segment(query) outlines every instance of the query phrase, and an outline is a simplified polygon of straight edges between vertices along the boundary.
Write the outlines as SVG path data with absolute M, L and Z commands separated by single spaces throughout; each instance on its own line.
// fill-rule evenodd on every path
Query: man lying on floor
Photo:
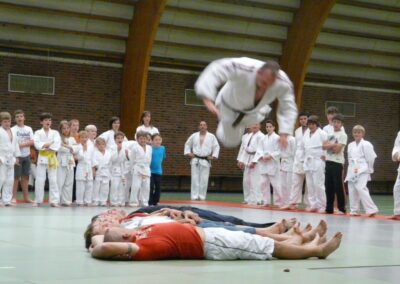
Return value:
M 150 214 L 144 213 L 132 213 L 128 215 L 122 210 L 114 209 L 108 210 L 92 218 L 92 221 L 89 225 L 84 235 L 86 248 L 89 248 L 93 236 L 98 235 L 103 235 L 108 228 L 122 228 L 130 230 L 135 230 L 143 226 L 172 222 L 189 223 L 204 228 L 214 227 L 223 228 L 233 231 L 242 231 L 253 234 L 269 237 L 274 237 L 280 240 L 284 240 L 284 236 L 274 236 L 274 235 L 285 232 L 293 226 L 297 219 L 284 220 L 266 228 L 256 228 L 248 226 L 239 226 L 226 222 L 219 222 L 206 220 L 201 218 L 195 213 L 191 211 L 184 211 L 184 212 L 169 208 L 165 208 Z
M 93 236 L 89 251 L 94 258 L 116 260 L 138 260 L 191 259 L 226 260 L 244 259 L 261 260 L 268 260 L 273 257 L 281 259 L 304 259 L 312 257 L 325 258 L 337 249 L 340 245 L 342 235 L 339 231 L 328 242 L 325 235 L 327 227 L 326 222 L 321 220 L 316 229 L 307 229 L 300 231 L 298 224 L 285 233 L 280 234 L 289 236 L 285 241 L 277 241 L 271 238 L 246 233 L 239 231 L 231 231 L 221 228 L 201 228 L 188 224 L 173 222 L 146 226 L 132 232 L 127 232 L 117 228 L 108 228 L 104 235 Z

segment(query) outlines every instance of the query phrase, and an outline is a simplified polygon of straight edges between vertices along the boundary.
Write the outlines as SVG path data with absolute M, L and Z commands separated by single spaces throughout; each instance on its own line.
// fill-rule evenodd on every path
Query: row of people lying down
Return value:
M 276 223 L 258 224 L 250 223 L 231 216 L 221 215 L 215 212 L 192 207 L 176 208 L 148 207 L 128 214 L 120 210 L 109 210 L 92 218 L 84 235 L 85 239 L 85 245 L 92 257 L 102 259 L 135 260 L 188 259 L 228 260 L 241 259 L 268 260 L 273 257 L 283 259 L 304 259 L 312 257 L 325 258 L 337 249 L 340 245 L 342 234 L 338 231 L 330 240 L 326 240 L 327 224 L 323 220 L 314 228 L 309 224 L 301 230 L 296 219 L 284 220 Z M 241 224 L 253 225 L 258 227 L 245 226 Z M 234 221 L 234 223 L 224 222 L 224 220 Z
M 80 131 L 77 137 L 72 137 L 70 129 L 70 123 L 64 120 L 60 122 L 59 131 L 51 129 L 52 117 L 50 113 L 43 113 L 40 117 L 42 129 L 36 131 L 33 137 L 32 142 L 38 153 L 35 177 L 35 199 L 32 206 L 36 207 L 43 203 L 46 175 L 49 181 L 49 202 L 52 207 L 59 207 L 60 203 L 66 206 L 72 205 L 73 184 L 76 180 L 76 205 L 95 205 L 106 206 L 109 201 L 112 206 L 120 206 L 129 204 L 129 206 L 148 205 L 150 198 L 150 204 L 157 204 L 160 197 L 159 178 L 155 183 L 154 190 L 150 193 L 151 175 L 151 167 L 155 172 L 153 177 L 162 175 L 162 163 L 165 156 L 165 148 L 161 145 L 162 141 L 161 136 L 157 133 L 151 138 L 149 133 L 142 131 L 136 133 L 137 141 L 127 141 L 123 132 L 112 130 L 113 138 L 109 132 L 95 139 L 88 131 Z M 14 165 L 22 162 L 20 147 L 16 137 L 10 129 L 11 121 L 11 115 L 2 111 L 0 115 L 1 126 L 0 130 L 0 194 L 2 191 L 2 200 L 1 204 L 12 205 L 12 188 L 14 177 Z M 119 119 L 115 118 L 112 124 L 119 123 Z M 156 162 L 151 165 L 152 160 Z

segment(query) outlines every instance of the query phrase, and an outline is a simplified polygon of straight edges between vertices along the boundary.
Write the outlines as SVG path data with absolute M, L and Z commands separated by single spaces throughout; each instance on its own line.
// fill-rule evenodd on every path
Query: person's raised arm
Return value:
M 94 246 L 91 252 L 91 256 L 95 258 L 102 259 L 127 260 L 132 260 L 135 255 L 139 250 L 139 248 L 136 244 L 127 242 L 103 242 L 95 246 Z

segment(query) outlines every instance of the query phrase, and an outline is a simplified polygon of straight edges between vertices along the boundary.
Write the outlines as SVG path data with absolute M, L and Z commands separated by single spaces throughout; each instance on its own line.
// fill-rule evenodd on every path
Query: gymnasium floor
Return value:
M 243 208 L 238 204 L 214 202 L 210 202 L 197 202 L 196 206 L 214 210 L 226 214 L 230 214 L 256 222 L 262 222 L 295 216 L 305 225 L 308 221 L 315 225 L 321 219 L 328 220 L 328 236 L 339 230 L 344 234 L 342 245 L 339 250 L 325 260 L 312 259 L 299 261 L 276 260 L 268 261 L 179 261 L 133 262 L 100 261 L 91 258 L 85 250 L 82 235 L 90 217 L 100 212 L 105 208 L 71 208 L 49 209 L 47 206 L 35 209 L 21 204 L 18 208 L 0 208 L 0 283 L 119 283 L 240 283 L 327 283 L 364 283 L 399 283 L 400 275 L 400 222 L 387 220 L 383 218 L 373 219 L 358 217 L 331 216 L 309 213 L 275 211 L 259 209 Z M 284 272 L 287 267 L 291 272 Z

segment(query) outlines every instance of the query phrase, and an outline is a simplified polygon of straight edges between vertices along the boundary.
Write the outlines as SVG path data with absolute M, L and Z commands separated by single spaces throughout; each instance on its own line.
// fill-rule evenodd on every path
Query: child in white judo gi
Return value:
M 110 150 L 112 150 L 116 148 L 115 140 L 114 138 L 115 134 L 119 131 L 120 127 L 120 121 L 119 117 L 112 117 L 109 121 L 109 130 L 101 134 L 99 137 L 103 138 L 105 140 L 107 149 Z M 124 140 L 126 141 L 127 139 L 125 138 Z
M 249 58 L 244 57 L 240 58 L 228 58 L 217 60 L 208 65 L 198 79 L 195 85 L 196 94 L 203 99 L 203 101 L 208 110 L 218 116 L 219 122 L 216 134 L 219 140 L 227 147 L 234 147 L 240 144 L 242 135 L 246 126 L 260 122 L 265 119 L 271 109 L 269 105 L 277 99 L 279 103 L 277 111 L 277 119 L 281 136 L 280 142 L 284 148 L 287 146 L 287 134 L 293 134 L 297 113 L 297 109 L 291 81 L 276 62 L 272 61 L 265 62 Z
M 295 139 L 292 135 L 288 135 L 288 146 L 285 148 L 280 147 L 280 156 L 281 160 L 280 165 L 280 178 L 281 200 L 281 208 L 283 209 L 290 204 L 290 197 L 292 189 L 292 183 L 293 171 L 294 159 L 296 148 L 296 143 Z
M 70 130 L 69 121 L 64 120 L 59 123 L 59 129 L 61 140 L 61 146 L 57 153 L 58 168 L 57 166 L 57 182 L 60 194 L 60 201 L 61 205 L 65 206 L 69 206 L 72 204 L 72 200 L 74 177 L 74 173 L 75 163 L 74 154 L 76 154 L 78 145 L 74 137 L 70 136 Z
M 95 205 L 106 206 L 107 204 L 109 194 L 111 173 L 110 174 L 111 158 L 111 150 L 107 149 L 106 142 L 102 137 L 98 137 L 95 141 L 95 149 L 93 155 L 93 173 L 94 177 L 93 194 L 93 204 Z
M 266 126 L 267 133 L 259 143 L 257 149 L 255 156 L 253 159 L 253 167 L 257 163 L 259 163 L 261 177 L 261 181 L 260 185 L 263 197 L 263 203 L 266 207 L 271 205 L 271 196 L 270 187 L 272 184 L 274 196 L 274 205 L 278 206 L 282 206 L 282 198 L 280 184 L 280 152 L 279 135 L 275 133 L 275 126 L 273 121 L 267 119 Z
M 359 216 L 359 206 L 361 202 L 367 215 L 374 217 L 378 210 L 369 193 L 367 186 L 368 181 L 371 180 L 371 175 L 374 171 L 374 162 L 377 156 L 371 143 L 363 139 L 366 130 L 360 125 L 353 126 L 353 133 L 354 141 L 350 143 L 347 150 L 348 155 L 349 167 L 348 165 L 346 180 L 348 184 L 350 209 L 350 215 Z
M 132 183 L 129 204 L 130 207 L 141 206 L 148 206 L 148 202 L 150 193 L 150 179 L 151 175 L 150 166 L 152 154 L 152 147 L 146 144 L 147 138 L 147 133 L 141 131 L 136 134 L 138 143 L 132 144 L 130 149 L 129 156 L 129 160 L 131 164 L 132 174 Z
M 237 163 L 239 168 L 243 171 L 243 186 L 244 202 L 245 204 L 260 205 L 262 204 L 262 195 L 260 186 L 260 182 L 261 177 L 258 163 L 254 165 L 252 163 L 257 150 L 258 145 L 265 135 L 260 131 L 260 123 L 256 123 L 249 126 L 249 132 L 243 135 L 241 144 L 237 159 Z
M 125 173 L 124 167 L 129 158 L 129 154 L 128 150 L 124 147 L 123 142 L 125 138 L 125 134 L 119 130 L 115 135 L 115 139 L 116 149 L 112 150 L 111 159 L 111 179 L 110 202 L 111 206 L 121 206 L 125 204 L 125 198 L 126 196 L 125 191 L 125 187 L 126 181 L 124 173 Z
M 84 205 L 88 206 L 92 205 L 93 181 L 93 156 L 95 148 L 93 144 L 89 143 L 89 135 L 87 131 L 79 131 L 80 143 L 78 147 L 76 157 L 78 161 L 75 178 L 76 182 L 76 204 L 79 206 Z
M 303 166 L 306 174 L 306 179 L 308 191 L 308 198 L 310 207 L 306 208 L 307 211 L 325 213 L 326 202 L 325 187 L 325 167 L 326 151 L 322 148 L 324 143 L 326 142 L 328 138 L 326 132 L 319 128 L 319 118 L 312 114 L 308 119 L 308 124 L 309 130 L 304 137 L 304 144 L 305 158 Z
M 191 160 L 190 162 L 191 166 L 191 200 L 205 200 L 207 192 L 211 163 L 213 159 L 218 159 L 220 147 L 216 138 L 213 134 L 207 131 L 207 124 L 204 120 L 199 123 L 199 131 L 191 135 L 185 143 L 184 151 L 184 155 L 188 156 Z
M 0 112 L 0 190 L 1 198 L 0 205 L 11 206 L 12 196 L 13 183 L 14 179 L 14 165 L 19 163 L 20 150 L 17 138 L 11 130 L 11 115 L 7 112 Z
M 57 181 L 57 173 L 58 163 L 56 154 L 61 145 L 61 139 L 58 131 L 51 129 L 52 119 L 52 115 L 49 113 L 42 113 L 40 116 L 40 120 L 42 127 L 42 129 L 36 131 L 34 135 L 34 142 L 35 148 L 39 151 L 36 170 L 35 191 L 35 202 L 31 205 L 36 208 L 38 205 L 43 203 L 44 197 L 44 190 L 46 178 L 46 172 L 49 180 L 49 202 L 52 207 L 59 207 L 60 196 Z
M 396 180 L 393 190 L 394 204 L 394 215 L 389 218 L 396 220 L 400 220 L 400 164 L 399 165 L 398 170 L 398 174 Z M 392 160 L 397 163 L 400 163 L 400 137 L 400 132 L 398 132 L 394 145 L 394 147 L 392 151 Z

